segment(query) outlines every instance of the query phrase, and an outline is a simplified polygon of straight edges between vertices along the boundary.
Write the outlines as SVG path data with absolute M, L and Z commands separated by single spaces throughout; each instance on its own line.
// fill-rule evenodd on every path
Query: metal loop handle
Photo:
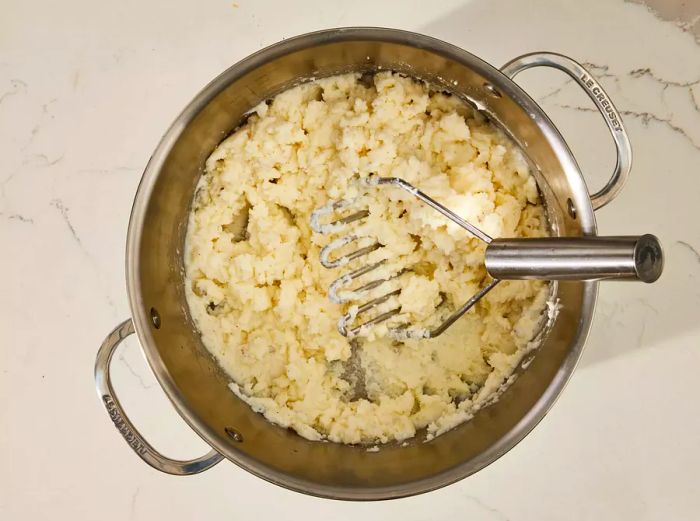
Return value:
M 517 74 L 527 69 L 540 66 L 552 67 L 563 71 L 579 84 L 593 101 L 603 117 L 609 129 L 616 147 L 616 163 L 614 171 L 610 179 L 602 189 L 591 196 L 592 205 L 594 210 L 601 208 L 614 199 L 620 192 L 627 180 L 631 169 L 632 159 L 632 154 L 630 142 L 619 113 L 607 94 L 598 82 L 582 65 L 568 57 L 556 53 L 544 52 L 537 52 L 520 56 L 508 62 L 501 68 L 501 72 L 512 80 Z
M 111 384 L 109 369 L 113 355 L 118 345 L 127 337 L 135 332 L 132 319 L 127 319 L 114 329 L 103 342 L 98 352 L 95 365 L 95 377 L 97 392 L 115 426 L 136 454 L 153 468 L 169 474 L 178 475 L 189 475 L 198 473 L 208 469 L 220 462 L 224 457 L 214 449 L 202 457 L 186 461 L 173 460 L 157 452 L 138 432 L 124 412 Z

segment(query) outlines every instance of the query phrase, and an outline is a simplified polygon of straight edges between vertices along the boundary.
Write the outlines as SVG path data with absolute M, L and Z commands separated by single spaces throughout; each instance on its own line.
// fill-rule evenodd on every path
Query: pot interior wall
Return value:
M 580 329 L 588 326 L 579 319 L 591 285 L 562 282 L 557 293 L 564 308 L 532 363 L 495 404 L 478 412 L 473 420 L 428 443 L 416 438 L 407 447 L 389 446 L 370 454 L 364 448 L 308 441 L 288 430 L 272 425 L 236 397 L 227 387 L 228 380 L 203 346 L 188 314 L 184 297 L 182 256 L 188 212 L 196 183 L 208 155 L 254 105 L 304 78 L 324 76 L 350 70 L 393 69 L 449 86 L 452 91 L 476 101 L 499 122 L 507 127 L 541 173 L 539 179 L 555 229 L 562 235 L 580 235 L 585 229 L 562 211 L 571 195 L 563 165 L 528 112 L 512 99 L 507 84 L 496 98 L 484 85 L 501 81 L 499 73 L 473 56 L 446 45 L 412 46 L 385 36 L 384 41 L 338 36 L 318 37 L 313 46 L 291 41 L 282 49 L 271 48 L 255 55 L 218 77 L 184 113 L 191 121 L 171 127 L 145 174 L 154 178 L 149 188 L 138 191 L 145 209 L 133 276 L 139 293 L 133 314 L 148 317 L 152 308 L 160 314 L 161 328 L 144 327 L 138 332 L 151 365 L 185 419 L 217 450 L 258 475 L 294 489 L 334 497 L 370 499 L 403 495 L 435 488 L 469 474 L 489 463 L 526 433 L 521 427 L 533 416 L 537 402 L 557 392 L 576 358 L 571 351 Z M 226 433 L 233 429 L 243 437 L 239 443 Z M 450 59 L 440 46 L 457 55 Z M 155 365 L 165 369 L 161 375 Z

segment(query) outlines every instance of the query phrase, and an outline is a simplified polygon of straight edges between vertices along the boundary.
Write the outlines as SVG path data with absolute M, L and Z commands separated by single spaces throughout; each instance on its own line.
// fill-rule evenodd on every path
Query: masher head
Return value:
M 384 245 L 371 236 L 360 234 L 350 226 L 369 217 L 369 210 L 360 207 L 362 198 L 332 201 L 314 211 L 311 217 L 311 228 L 319 234 L 340 234 L 320 251 L 320 263 L 328 269 L 338 268 L 381 249 Z M 410 266 L 392 271 L 387 269 L 390 260 L 386 258 L 370 262 L 338 277 L 329 285 L 329 299 L 338 304 L 361 301 L 370 292 L 410 271 Z M 403 312 L 397 298 L 402 291 L 399 286 L 364 303 L 353 305 L 337 322 L 338 331 L 345 337 L 354 337 L 366 333 L 370 329 L 391 319 Z M 458 308 L 442 320 L 437 326 L 430 328 L 408 323 L 399 323 L 389 328 L 388 333 L 397 339 L 418 338 L 434 338 L 442 333 L 470 309 L 499 282 L 493 278 L 489 283 Z M 384 185 L 392 185 L 401 188 L 430 206 L 487 244 L 491 242 L 491 238 L 486 234 L 422 192 L 401 178 L 371 176 L 361 181 L 367 189 Z M 372 272 L 379 274 L 376 278 L 354 289 L 349 289 L 354 281 Z M 350 244 L 357 244 L 358 248 L 347 252 Z

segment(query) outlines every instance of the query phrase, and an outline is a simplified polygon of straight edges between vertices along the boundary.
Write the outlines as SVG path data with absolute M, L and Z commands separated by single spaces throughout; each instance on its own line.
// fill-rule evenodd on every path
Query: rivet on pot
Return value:
M 571 198 L 567 198 L 567 208 L 569 215 L 572 219 L 576 219 L 577 215 L 577 212 L 573 202 Z
M 243 442 L 243 436 L 236 430 L 230 427 L 225 427 L 224 431 L 231 439 L 237 442 Z
M 497 98 L 501 98 L 502 96 L 500 92 L 491 84 L 487 82 L 483 84 L 484 88 L 494 97 Z
M 153 306 L 150 310 L 151 322 L 152 320 L 153 326 L 157 329 L 159 329 L 161 325 L 161 321 L 160 316 L 158 312 Z

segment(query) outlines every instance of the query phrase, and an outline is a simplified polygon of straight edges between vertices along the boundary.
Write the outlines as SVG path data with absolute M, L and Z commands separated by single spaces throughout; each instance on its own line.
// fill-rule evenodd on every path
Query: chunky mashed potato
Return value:
M 546 233 L 544 213 L 533 177 L 515 146 L 477 113 L 454 96 L 431 90 L 426 84 L 386 71 L 368 79 L 352 74 L 320 79 L 285 91 L 268 103 L 260 104 L 245 124 L 222 143 L 209 158 L 195 196 L 188 229 L 185 257 L 188 305 L 205 344 L 233 380 L 230 389 L 273 423 L 290 427 L 306 438 L 348 443 L 379 443 L 410 438 L 425 427 L 429 439 L 468 419 L 505 382 L 531 344 L 546 306 L 547 285 L 538 281 L 502 282 L 466 315 L 437 339 L 396 341 L 379 327 L 368 336 L 349 341 L 338 333 L 335 323 L 350 307 L 329 302 L 328 287 L 333 280 L 360 264 L 383 258 L 391 259 L 385 270 L 408 269 L 391 283 L 403 289 L 396 302 L 402 306 L 400 319 L 428 325 L 437 308 L 449 311 L 462 304 L 489 280 L 483 265 L 484 245 L 400 189 L 387 187 L 361 188 L 356 179 L 374 175 L 403 177 L 492 236 L 540 236 Z M 377 238 L 386 246 L 361 259 L 332 271 L 319 264 L 319 250 L 338 236 L 313 233 L 309 223 L 312 211 L 332 200 L 358 196 L 370 214 L 356 229 Z

